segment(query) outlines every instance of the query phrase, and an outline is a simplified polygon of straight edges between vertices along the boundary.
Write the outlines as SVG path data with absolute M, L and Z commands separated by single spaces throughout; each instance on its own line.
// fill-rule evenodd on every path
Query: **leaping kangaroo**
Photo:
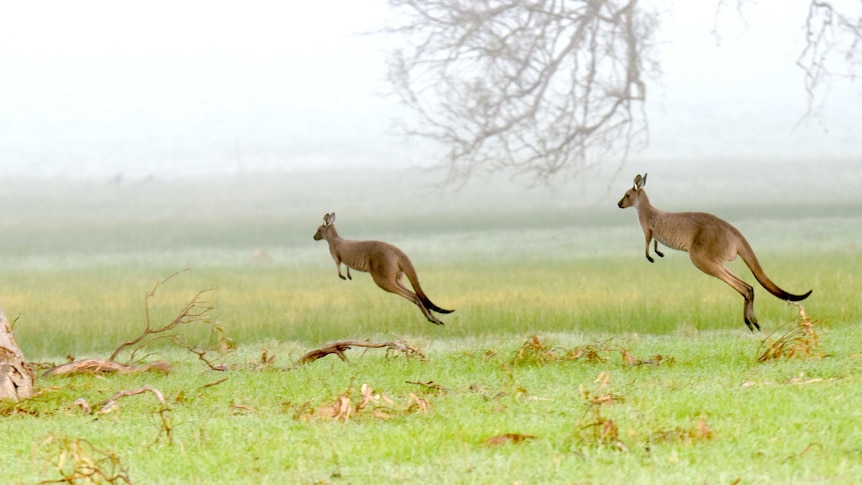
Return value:
M 789 293 L 779 287 L 766 275 L 749 243 L 737 229 L 727 222 L 711 214 L 698 212 L 664 212 L 652 206 L 644 190 L 647 174 L 635 176 L 633 188 L 629 189 L 618 203 L 619 208 L 635 207 L 645 238 L 645 252 L 647 260 L 652 263 L 654 259 L 650 255 L 650 242 L 654 239 L 654 251 L 660 257 L 665 256 L 658 249 L 658 241 L 670 248 L 689 252 L 692 263 L 703 272 L 720 279 L 740 293 L 744 299 L 744 321 L 751 331 L 760 327 L 754 313 L 754 288 L 727 269 L 724 262 L 735 260 L 738 254 L 762 286 L 777 298 L 790 301 L 801 301 L 808 297 L 812 291 L 799 295 Z
M 441 308 L 435 304 L 426 296 L 421 287 L 414 267 L 405 253 L 393 245 L 379 241 L 358 241 L 341 239 L 334 226 L 335 213 L 326 213 L 323 218 L 324 222 L 314 234 L 314 240 L 324 239 L 328 242 L 330 251 L 338 270 L 338 276 L 342 279 L 352 279 L 350 269 L 370 273 L 375 283 L 383 290 L 400 295 L 418 306 L 428 321 L 438 325 L 445 324 L 433 315 L 431 311 L 443 314 L 447 314 L 454 311 Z M 401 279 L 405 274 L 416 292 L 411 292 L 404 284 Z M 343 262 L 347 268 L 347 277 L 343 276 L 340 268 Z

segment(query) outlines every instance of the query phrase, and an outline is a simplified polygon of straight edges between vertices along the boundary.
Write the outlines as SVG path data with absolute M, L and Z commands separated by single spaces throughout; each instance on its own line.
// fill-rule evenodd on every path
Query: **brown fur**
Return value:
M 324 215 L 324 224 L 319 227 L 314 236 L 315 240 L 325 239 L 328 243 L 330 251 L 338 270 L 338 275 L 341 279 L 351 279 L 350 269 L 370 273 L 375 283 L 383 290 L 400 295 L 419 307 L 426 319 L 438 326 L 444 323 L 432 314 L 432 310 L 438 313 L 450 313 L 454 310 L 442 309 L 431 301 L 422 290 L 414 267 L 405 253 L 393 245 L 380 241 L 357 241 L 341 239 L 334 226 L 335 213 Z M 402 276 L 406 276 L 416 292 L 410 291 L 401 280 Z M 347 268 L 346 278 L 341 271 L 342 262 Z
M 636 175 L 633 188 L 628 190 L 618 204 L 619 208 L 635 207 L 639 221 L 645 237 L 645 254 L 650 263 L 655 262 L 650 253 L 650 242 L 654 240 L 654 251 L 660 257 L 665 256 L 658 249 L 659 242 L 670 248 L 689 252 L 692 263 L 700 270 L 725 282 L 742 295 L 744 299 L 744 320 L 749 329 L 760 328 L 753 310 L 754 288 L 733 274 L 723 263 L 733 261 L 739 255 L 749 268 L 759 283 L 776 297 L 791 301 L 799 301 L 809 297 L 811 291 L 801 295 L 791 294 L 778 287 L 765 273 L 749 243 L 737 229 L 727 222 L 711 214 L 698 212 L 664 212 L 652 206 L 643 187 L 646 181 L 646 175 Z

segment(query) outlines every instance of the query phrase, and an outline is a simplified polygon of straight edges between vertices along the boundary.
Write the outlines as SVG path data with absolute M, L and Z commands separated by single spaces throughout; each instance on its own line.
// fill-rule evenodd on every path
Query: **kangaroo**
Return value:
M 443 314 L 447 314 L 455 311 L 441 308 L 435 304 L 426 296 L 421 287 L 415 270 L 410 260 L 405 253 L 393 245 L 379 241 L 358 241 L 341 239 L 333 224 L 335 220 L 335 213 L 326 213 L 323 218 L 324 222 L 314 234 L 314 241 L 324 239 L 328 242 L 330 251 L 338 270 L 338 275 L 342 280 L 351 279 L 350 269 L 370 273 L 375 283 L 383 290 L 400 295 L 418 306 L 428 321 L 438 325 L 445 324 L 433 315 L 431 311 Z M 405 274 L 416 292 L 411 292 L 403 283 L 401 279 Z M 341 271 L 341 263 L 345 264 L 347 271 L 346 278 Z
M 703 272 L 720 279 L 740 293 L 744 299 L 744 321 L 752 332 L 760 327 L 754 313 L 754 288 L 727 269 L 724 264 L 740 256 L 760 284 L 774 296 L 789 301 L 801 301 L 808 297 L 812 291 L 799 295 L 789 293 L 779 287 L 766 275 L 749 243 L 737 229 L 727 222 L 711 214 L 698 212 L 664 212 L 652 206 L 643 188 L 648 174 L 635 176 L 633 188 L 629 189 L 618 203 L 619 208 L 635 207 L 645 238 L 645 252 L 647 260 L 651 263 L 655 261 L 650 255 L 650 242 L 654 239 L 654 251 L 660 258 L 665 255 L 657 249 L 659 242 L 670 248 L 689 252 L 692 263 Z

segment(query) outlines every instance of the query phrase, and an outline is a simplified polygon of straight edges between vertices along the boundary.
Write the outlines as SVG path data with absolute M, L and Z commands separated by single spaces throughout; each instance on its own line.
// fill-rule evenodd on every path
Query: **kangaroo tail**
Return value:
M 429 297 L 423 291 L 420 284 L 415 270 L 408 259 L 408 263 L 401 268 L 405 275 L 412 285 L 417 296 L 424 306 L 428 309 L 441 314 L 445 314 L 452 313 L 454 310 L 443 309 L 431 301 Z
M 741 243 L 738 248 L 738 253 L 741 258 L 749 268 L 759 283 L 768 291 L 775 296 L 783 300 L 796 302 L 806 299 L 812 292 L 812 289 L 803 294 L 792 294 L 782 289 L 770 279 L 762 268 L 753 250 L 746 240 L 740 234 L 740 239 Z
M 438 306 L 431 301 L 427 296 L 423 294 L 424 295 L 418 295 L 426 307 L 438 313 L 445 314 L 454 312 L 454 310 L 444 309 Z

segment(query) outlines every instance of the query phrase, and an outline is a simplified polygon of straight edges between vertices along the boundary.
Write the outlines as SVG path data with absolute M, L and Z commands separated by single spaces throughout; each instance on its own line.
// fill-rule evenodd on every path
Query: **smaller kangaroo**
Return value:
M 698 212 L 664 212 L 652 206 L 644 190 L 647 174 L 639 175 L 635 176 L 633 188 L 629 189 L 618 203 L 619 208 L 635 207 L 645 238 L 645 252 L 647 260 L 652 263 L 654 259 L 650 255 L 650 242 L 654 239 L 654 251 L 660 257 L 665 256 L 658 249 L 659 242 L 670 248 L 689 252 L 692 263 L 703 272 L 720 279 L 740 293 L 744 299 L 744 321 L 752 332 L 760 327 L 754 313 L 754 288 L 725 268 L 724 262 L 735 260 L 738 254 L 762 286 L 776 297 L 790 301 L 801 301 L 808 297 L 812 291 L 799 295 L 786 292 L 769 279 L 760 265 L 751 246 L 739 231 L 729 223 L 711 214 Z
M 335 213 L 328 213 L 323 216 L 324 223 L 319 227 L 314 235 L 314 241 L 324 239 L 328 242 L 330 251 L 338 270 L 338 276 L 342 279 L 352 279 L 350 269 L 370 273 L 375 283 L 383 290 L 400 295 L 418 306 L 428 321 L 438 325 L 445 324 L 432 314 L 431 310 L 438 313 L 447 314 L 455 311 L 440 308 L 429 299 L 422 290 L 415 270 L 410 260 L 405 253 L 393 245 L 379 241 L 358 241 L 341 239 L 333 224 L 335 220 Z M 405 274 L 416 292 L 411 292 L 403 283 L 401 279 Z M 347 278 L 341 272 L 341 262 L 347 267 Z

